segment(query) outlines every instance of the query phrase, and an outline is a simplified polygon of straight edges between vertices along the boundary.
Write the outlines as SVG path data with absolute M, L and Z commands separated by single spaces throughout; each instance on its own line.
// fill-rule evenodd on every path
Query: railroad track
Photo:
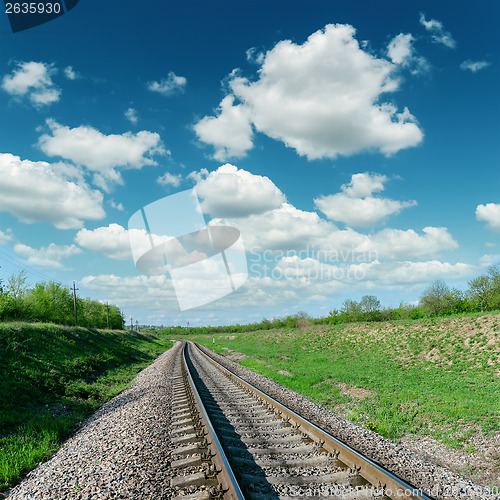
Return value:
M 419 491 L 249 384 L 220 365 L 189 341 L 184 347 L 182 359 L 178 359 L 174 368 L 173 433 L 172 440 L 176 448 L 172 453 L 172 465 L 177 474 L 170 484 L 177 492 L 177 498 L 206 500 L 215 499 L 287 500 L 306 497 L 360 500 L 431 499 Z

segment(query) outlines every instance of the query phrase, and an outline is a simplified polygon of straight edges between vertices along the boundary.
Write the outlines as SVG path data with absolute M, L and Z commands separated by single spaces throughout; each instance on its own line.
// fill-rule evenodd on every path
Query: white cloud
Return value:
M 0 244 L 3 245 L 4 245 L 12 241 L 13 239 L 12 235 L 10 234 L 10 230 L 7 230 L 7 232 L 4 232 L 0 230 Z
M 181 76 L 177 76 L 174 72 L 169 72 L 168 76 L 160 81 L 159 82 L 155 81 L 149 82 L 146 87 L 151 91 L 159 93 L 166 96 L 178 91 L 183 91 L 187 83 L 187 79 Z
M 485 221 L 490 229 L 496 232 L 500 232 L 500 204 L 490 203 L 484 205 L 481 204 L 477 206 L 475 214 L 476 214 L 476 219 L 480 221 Z
M 135 124 L 138 122 L 138 118 L 136 110 L 133 108 L 128 108 L 125 112 L 124 114 L 127 119 L 133 124 Z
M 441 22 L 434 19 L 426 20 L 424 14 L 420 12 L 420 23 L 424 26 L 426 30 L 430 32 L 433 42 L 444 45 L 447 47 L 452 49 L 456 47 L 456 42 L 453 38 L 450 32 L 445 31 L 443 25 Z
M 231 225 L 240 229 L 245 246 L 251 252 L 282 251 L 307 249 L 335 254 L 342 253 L 352 260 L 359 256 L 370 256 L 370 259 L 399 259 L 422 258 L 436 255 L 445 250 L 455 249 L 458 245 L 446 228 L 425 227 L 421 235 L 413 230 L 384 229 L 368 236 L 349 228 L 340 231 L 333 223 L 322 218 L 315 212 L 303 211 L 286 202 L 284 195 L 270 179 L 252 174 L 227 163 L 211 173 L 205 170 L 188 175 L 196 182 L 195 188 L 202 201 L 202 209 L 215 217 L 210 223 L 214 225 Z M 368 200 L 366 206 L 361 203 L 356 212 L 356 219 L 364 223 L 374 216 L 367 210 L 375 207 L 377 219 L 390 213 L 395 213 L 405 207 L 415 205 L 414 201 L 402 202 L 372 197 L 374 193 L 382 191 L 387 177 L 379 174 L 361 173 L 352 176 L 350 183 L 342 186 L 342 195 L 355 202 L 363 199 Z M 370 201 L 381 200 L 380 206 Z
M 412 57 L 413 51 L 412 42 L 414 41 L 414 37 L 410 34 L 405 34 L 401 33 L 394 38 L 388 45 L 388 54 L 393 63 L 398 64 L 405 64 Z
M 418 74 L 429 70 L 429 64 L 425 58 L 420 56 L 416 55 L 413 45 L 415 38 L 410 34 L 405 34 L 401 33 L 391 40 L 388 46 L 388 56 L 394 64 L 399 65 L 402 67 L 409 68 L 412 74 Z
M 366 172 L 365 173 L 352 174 L 350 183 L 341 186 L 342 191 L 346 193 L 349 196 L 354 198 L 371 196 L 373 193 L 383 191 L 385 187 L 384 185 L 388 178 L 384 175 Z
M 109 203 L 111 207 L 115 209 L 120 211 L 124 211 L 125 210 L 123 205 L 121 202 L 119 203 L 114 202 L 113 200 L 109 200 Z
M 82 250 L 73 244 L 61 246 L 52 243 L 46 247 L 36 249 L 18 242 L 14 247 L 16 253 L 26 258 L 28 263 L 38 266 L 54 269 L 64 269 L 64 266 L 60 260 L 82 253 Z
M 359 252 L 369 252 L 373 254 L 378 254 L 380 259 L 397 259 L 422 258 L 429 256 L 436 255 L 445 250 L 449 250 L 458 248 L 458 244 L 453 238 L 446 228 L 440 227 L 426 227 L 421 231 L 425 234 L 420 235 L 415 231 L 411 229 L 407 230 L 400 230 L 387 228 L 376 233 L 372 236 L 364 236 L 364 241 L 355 249 Z
M 482 269 L 489 267 L 491 265 L 496 264 L 498 265 L 500 261 L 500 255 L 498 254 L 486 254 L 482 256 L 481 256 L 479 260 L 480 265 Z
M 477 268 L 473 265 L 462 263 L 451 264 L 447 262 L 443 262 L 436 260 L 416 262 L 405 261 L 401 262 L 390 262 L 386 263 L 376 262 L 366 263 L 359 264 L 359 269 L 365 271 L 365 280 L 376 286 L 384 286 L 389 287 L 398 286 L 400 287 L 409 284 L 424 284 L 436 279 L 456 279 L 465 278 L 475 272 Z
M 409 285 L 427 283 L 437 278 L 456 279 L 465 277 L 477 270 L 476 266 L 462 263 L 452 264 L 435 260 L 419 262 L 404 261 L 382 262 L 376 260 L 369 262 L 365 262 L 342 265 L 329 264 L 310 257 L 302 258 L 296 255 L 282 258 L 275 267 L 274 275 L 291 281 L 298 280 L 315 283 L 335 281 L 352 287 L 358 285 L 364 287 L 370 286 L 379 287 L 398 287 Z
M 372 193 L 384 190 L 384 183 L 388 180 L 386 176 L 378 174 L 371 174 L 367 172 L 353 175 L 350 183 L 341 187 L 341 193 L 320 197 L 314 200 L 315 206 L 325 214 L 331 220 L 343 222 L 349 226 L 370 226 L 387 216 L 399 213 L 402 209 L 416 205 L 416 201 L 402 202 L 386 198 L 372 197 Z
M 317 213 L 300 210 L 288 203 L 283 203 L 280 207 L 263 213 L 252 214 L 247 217 L 223 219 L 214 219 L 211 223 L 215 225 L 234 225 L 241 230 L 245 247 L 251 251 L 259 252 L 260 251 L 298 249 L 324 241 L 330 233 L 336 229 L 334 225 L 320 218 Z
M 112 259 L 121 260 L 125 260 L 132 259 L 129 236 L 129 231 L 124 228 L 120 225 L 112 222 L 108 227 L 100 227 L 94 230 L 89 230 L 85 228 L 81 229 L 77 234 L 75 238 L 76 243 L 84 248 L 101 253 Z
M 437 255 L 446 250 L 456 249 L 458 245 L 446 228 L 425 227 L 420 234 L 413 229 L 403 230 L 387 228 L 373 234 L 366 235 L 349 228 L 341 231 L 332 223 L 320 218 L 317 213 L 300 210 L 285 202 L 280 208 L 263 213 L 242 218 L 214 219 L 210 224 L 219 225 L 234 225 L 240 229 L 245 246 L 250 252 L 303 251 L 320 252 L 325 255 L 330 255 L 343 261 L 351 260 L 400 259 L 424 258 Z
M 157 182 L 162 185 L 170 185 L 174 187 L 178 187 L 180 184 L 182 180 L 182 176 L 179 174 L 172 174 L 168 172 L 167 172 L 161 176 L 157 179 Z
M 379 150 L 386 155 L 391 155 L 402 149 L 418 145 L 424 136 L 407 108 L 400 114 L 393 103 L 380 101 L 382 95 L 398 90 L 400 82 L 392 76 L 396 66 L 385 59 L 379 59 L 359 47 L 353 27 L 348 25 L 327 25 L 324 29 L 313 33 L 304 44 L 299 45 L 287 40 L 280 42 L 263 56 L 258 81 L 252 82 L 233 71 L 227 82 L 232 93 L 222 101 L 217 117 L 205 117 L 195 125 L 195 130 L 202 141 L 215 147 L 217 157 L 225 159 L 230 156 L 243 156 L 252 146 L 251 124 L 259 131 L 292 147 L 300 154 L 311 159 L 352 155 L 364 150 Z M 238 141 L 231 137 L 230 130 L 236 124 Z M 241 104 L 233 104 L 236 97 Z
M 210 214 L 214 217 L 243 217 L 268 211 L 274 209 L 279 208 L 286 199 L 282 192 L 278 188 L 268 177 L 253 174 L 230 164 L 224 164 L 214 171 L 209 173 L 204 169 L 199 172 L 194 172 L 189 175 L 196 183 L 195 187 L 197 193 L 202 199 L 201 206 L 204 212 Z
M 26 96 L 34 107 L 40 108 L 59 101 L 60 97 L 60 90 L 56 88 L 51 77 L 57 70 L 52 66 L 54 65 L 31 61 L 18 63 L 18 69 L 14 70 L 11 75 L 5 75 L 2 81 L 2 88 L 11 95 L 19 98 Z
M 67 66 L 64 70 L 64 74 L 67 79 L 71 80 L 75 80 L 81 77 L 80 76 L 77 72 L 75 72 L 72 66 Z
M 52 164 L 45 162 L 34 162 L 27 160 L 22 160 L 18 157 L 10 154 L 0 154 L 0 211 L 10 212 L 25 223 L 48 222 L 61 229 L 79 228 L 83 226 L 83 220 L 93 220 L 102 219 L 105 215 L 102 205 L 104 197 L 100 191 L 94 190 L 85 184 L 74 167 L 58 163 Z
M 85 276 L 82 280 L 83 286 L 88 289 L 97 291 L 100 295 L 104 295 L 112 302 L 119 305 L 122 308 L 126 307 L 135 308 L 142 311 L 165 313 L 165 311 L 178 310 L 177 300 L 175 294 L 171 281 L 167 275 L 163 275 L 149 276 L 143 275 L 124 277 L 111 274 L 109 275 Z
M 462 62 L 460 66 L 461 69 L 465 71 L 470 71 L 473 73 L 475 73 L 491 65 L 491 63 L 486 61 L 477 61 L 467 60 L 463 62 Z
M 71 128 L 59 124 L 53 120 L 47 120 L 47 124 L 50 129 L 51 134 L 43 134 L 39 139 L 38 144 L 42 151 L 49 156 L 60 156 L 86 168 L 94 172 L 94 183 L 108 192 L 111 183 L 123 183 L 121 175 L 116 168 L 138 169 L 145 165 L 157 165 L 156 161 L 150 157 L 155 154 L 165 154 L 159 134 L 147 131 L 141 131 L 136 134 L 129 132 L 120 135 L 114 134 L 106 135 L 94 128 L 87 126 L 82 126 Z
M 165 267 L 168 271 L 172 266 L 179 265 L 183 265 L 206 258 L 205 254 L 195 254 L 195 252 L 188 252 L 177 239 L 163 235 L 153 234 L 149 234 L 143 229 L 127 229 L 116 223 L 112 223 L 107 226 L 101 227 L 91 230 L 84 228 L 79 231 L 75 238 L 75 242 L 82 247 L 102 254 L 112 259 L 119 260 L 133 260 L 133 255 L 131 247 L 131 239 L 134 246 L 134 252 L 137 258 L 143 255 L 151 249 L 151 238 L 158 247 L 163 243 L 168 243 L 168 263 Z
M 320 210 L 331 220 L 343 222 L 349 226 L 354 227 L 358 226 L 365 227 L 373 225 L 385 217 L 398 213 L 404 208 L 413 206 L 417 203 L 411 202 L 402 202 L 384 198 L 366 197 L 368 198 L 353 198 L 341 193 L 333 195 L 325 196 L 315 199 L 315 205 Z
M 206 116 L 194 125 L 194 129 L 200 140 L 205 143 L 212 145 L 215 150 L 213 158 L 219 161 L 224 161 L 232 157 L 240 158 L 245 156 L 248 150 L 253 147 L 253 134 L 249 109 L 242 104 L 234 105 L 234 95 L 228 95 L 222 101 L 215 117 Z

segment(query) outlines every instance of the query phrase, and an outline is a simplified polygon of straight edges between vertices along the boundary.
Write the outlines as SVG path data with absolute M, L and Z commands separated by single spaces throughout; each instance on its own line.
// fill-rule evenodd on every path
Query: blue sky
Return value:
M 375 294 L 386 307 L 416 301 L 429 282 L 439 278 L 460 289 L 500 257 L 499 138 L 499 36 L 500 5 L 495 1 L 238 1 L 182 2 L 81 0 L 73 10 L 52 22 L 13 35 L 6 14 L 0 15 L 0 275 L 3 280 L 24 267 L 31 282 L 56 279 L 69 287 L 74 279 L 83 295 L 111 301 L 144 324 L 210 324 L 244 322 L 305 311 L 317 317 L 341 306 L 343 299 Z M 158 199 L 195 187 L 207 222 L 239 228 L 248 259 L 248 280 L 234 292 L 200 307 L 180 311 L 170 274 L 149 275 L 136 269 L 130 248 L 128 220 L 136 211 Z

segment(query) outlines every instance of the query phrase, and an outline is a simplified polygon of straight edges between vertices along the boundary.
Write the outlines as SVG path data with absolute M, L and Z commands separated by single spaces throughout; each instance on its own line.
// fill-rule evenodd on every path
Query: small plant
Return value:
M 467 453 L 475 453 L 477 450 L 474 444 L 470 443 L 467 443 L 464 448 L 464 452 Z

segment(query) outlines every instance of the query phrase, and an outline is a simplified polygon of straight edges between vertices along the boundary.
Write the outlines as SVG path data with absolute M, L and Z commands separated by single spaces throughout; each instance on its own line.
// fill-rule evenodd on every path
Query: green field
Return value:
M 226 356 L 237 359 L 242 365 L 266 376 L 288 388 L 292 389 L 356 422 L 389 438 L 396 440 L 404 434 L 430 435 L 451 447 L 467 449 L 470 436 L 477 432 L 487 435 L 500 430 L 500 314 L 480 314 L 463 317 L 426 319 L 367 324 L 355 323 L 332 326 L 305 325 L 300 328 L 277 329 L 236 334 L 215 334 L 215 346 L 211 336 L 190 337 Z M 247 355 L 245 359 L 236 353 Z
M 0 491 L 15 483 L 23 473 L 50 457 L 81 420 L 128 386 L 140 370 L 146 367 L 160 354 L 172 346 L 171 342 L 155 335 L 106 330 L 94 330 L 66 327 L 49 324 L 0 323 Z

